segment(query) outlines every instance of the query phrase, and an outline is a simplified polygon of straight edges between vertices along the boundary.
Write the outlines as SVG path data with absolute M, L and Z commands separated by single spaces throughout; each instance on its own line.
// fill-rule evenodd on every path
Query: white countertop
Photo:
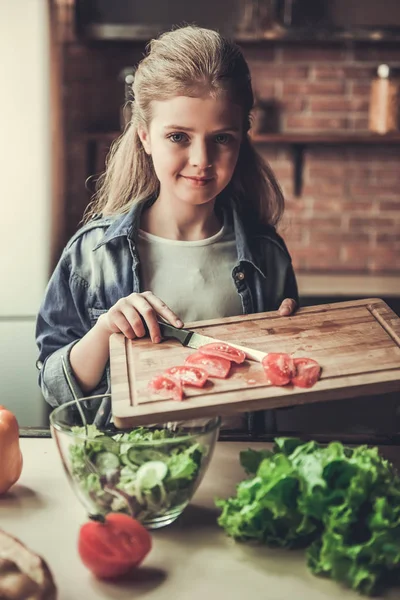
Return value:
M 216 496 L 225 497 L 233 493 L 236 484 L 243 476 L 238 457 L 240 450 L 249 446 L 243 443 L 218 443 L 211 465 L 191 504 L 177 522 L 170 526 L 153 532 L 153 548 L 133 580 L 122 583 L 107 583 L 96 581 L 80 562 L 76 548 L 79 528 L 86 519 L 86 514 L 69 485 L 53 440 L 49 439 L 21 439 L 21 446 L 24 457 L 24 469 L 19 481 L 8 494 L 0 498 L 0 527 L 18 538 L 33 550 L 44 557 L 50 566 L 59 591 L 59 600 L 126 599 L 166 600 L 244 600 L 287 600 L 292 597 L 298 600 L 314 600 L 361 599 L 357 593 L 342 588 L 332 581 L 315 577 L 306 568 L 304 551 L 279 550 L 240 544 L 227 537 L 216 523 L 217 512 L 212 501 Z M 400 599 L 400 589 L 393 590 L 385 596 L 386 600 Z M 269 445 L 252 443 L 252 447 Z

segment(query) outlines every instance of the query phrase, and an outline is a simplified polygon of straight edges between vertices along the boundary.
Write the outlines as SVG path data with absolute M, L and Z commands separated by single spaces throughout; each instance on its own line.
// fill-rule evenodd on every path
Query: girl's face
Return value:
M 243 113 L 240 107 L 221 97 L 216 99 L 207 95 L 203 97 L 178 96 L 164 101 L 153 101 L 152 106 L 152 119 L 148 129 L 139 129 L 139 134 L 146 152 L 151 155 L 155 171 L 160 183 L 160 199 L 167 198 L 172 201 L 184 202 L 193 205 L 201 205 L 211 202 L 225 188 L 231 179 L 237 162 L 242 136 Z

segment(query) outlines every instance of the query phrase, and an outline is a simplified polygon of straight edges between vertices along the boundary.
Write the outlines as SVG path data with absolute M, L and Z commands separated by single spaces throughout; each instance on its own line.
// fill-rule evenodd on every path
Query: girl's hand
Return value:
M 177 327 L 182 327 L 183 323 L 175 313 L 160 299 L 151 292 L 147 291 L 142 293 L 133 293 L 126 297 L 122 298 L 104 314 L 99 317 L 98 322 L 98 326 L 107 331 L 108 334 L 115 333 L 123 333 L 127 338 L 132 339 L 143 337 L 147 334 L 142 320 L 144 320 L 148 328 L 152 342 L 157 343 L 161 341 L 161 335 L 157 319 L 158 314 L 171 324 Z
M 290 298 L 286 298 L 288 299 L 284 299 L 279 308 L 279 311 L 280 315 L 284 316 L 288 316 L 294 313 L 297 307 L 297 304 L 295 300 Z

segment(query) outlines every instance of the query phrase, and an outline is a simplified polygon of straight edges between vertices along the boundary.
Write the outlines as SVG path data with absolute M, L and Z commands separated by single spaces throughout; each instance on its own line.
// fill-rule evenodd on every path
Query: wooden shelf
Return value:
M 371 146 L 384 145 L 400 145 L 400 132 L 384 134 L 348 132 L 338 133 L 327 132 L 317 133 L 279 133 L 253 134 L 251 137 L 253 142 L 258 145 L 285 145 L 290 146 L 292 152 L 294 168 L 294 193 L 296 197 L 301 196 L 302 188 L 302 178 L 304 158 L 304 151 L 307 146 L 327 145 L 367 145 Z M 85 140 L 92 145 L 97 143 L 110 144 L 119 136 L 121 135 L 121 131 L 90 131 L 83 134 Z
M 300 295 L 304 297 L 316 297 L 320 296 L 345 297 L 354 296 L 358 298 L 364 297 L 389 297 L 400 298 L 400 276 L 396 275 L 385 275 L 342 273 L 309 273 L 297 271 L 296 274 Z
M 377 44 L 384 43 L 398 43 L 400 39 L 400 32 L 398 28 L 391 29 L 383 27 L 365 28 L 361 27 L 348 29 L 340 28 L 325 28 L 320 26 L 287 28 L 278 23 L 263 31 L 246 31 L 236 30 L 225 32 L 239 44 L 286 43 L 328 44 L 337 43 L 345 44 L 361 42 Z M 146 42 L 157 36 L 164 30 L 171 27 L 167 24 L 129 23 L 98 23 L 94 22 L 79 27 L 79 36 L 88 41 L 111 42 L 127 42 L 131 43 Z
M 327 132 L 325 133 L 287 133 L 265 134 L 255 134 L 252 138 L 255 144 L 260 144 L 289 145 L 291 148 L 294 167 L 294 196 L 300 197 L 302 192 L 303 176 L 304 151 L 307 146 L 325 145 L 326 146 L 333 145 L 337 146 L 342 145 L 367 145 L 371 146 L 384 145 L 400 145 L 400 132 L 385 134 L 348 132 L 336 133 Z
M 255 143 L 266 143 L 298 145 L 342 145 L 347 144 L 351 145 L 356 144 L 374 145 L 381 144 L 400 144 L 400 132 L 385 134 L 344 132 L 346 133 L 334 133 L 328 132 L 326 133 L 297 133 L 255 134 L 251 137 Z

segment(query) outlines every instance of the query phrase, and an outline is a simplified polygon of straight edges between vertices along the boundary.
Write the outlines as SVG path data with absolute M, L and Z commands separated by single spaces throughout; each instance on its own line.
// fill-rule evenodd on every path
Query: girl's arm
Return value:
M 109 356 L 109 339 L 110 335 L 105 329 L 101 327 L 100 317 L 94 327 L 85 334 L 77 343 L 72 346 L 69 356 L 70 365 L 81 390 L 84 394 L 88 394 L 98 386 L 103 376 Z

